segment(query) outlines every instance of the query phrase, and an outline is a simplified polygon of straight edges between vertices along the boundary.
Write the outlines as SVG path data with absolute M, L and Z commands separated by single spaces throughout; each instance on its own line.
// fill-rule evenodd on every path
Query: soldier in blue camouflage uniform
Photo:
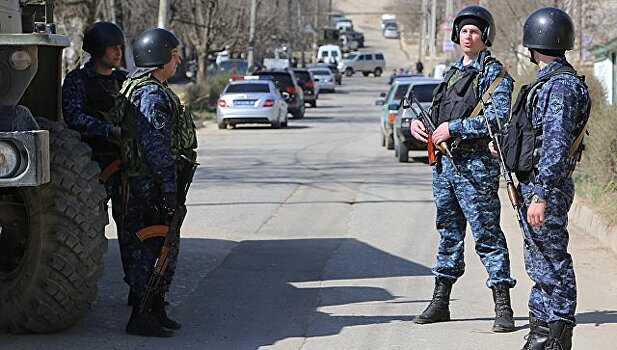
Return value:
M 529 49 L 533 62 L 539 65 L 538 79 L 550 77 L 546 82 L 538 87 L 532 95 L 527 97 L 533 128 L 542 132 L 535 141 L 532 172 L 517 173 L 520 194 L 524 200 L 523 211 L 526 215 L 524 224 L 526 240 L 524 255 L 527 272 L 534 283 L 529 297 L 530 319 L 530 333 L 523 349 L 570 350 L 572 333 L 575 322 L 576 296 L 577 292 L 572 257 L 567 251 L 569 236 L 567 229 L 568 213 L 574 197 L 574 183 L 571 175 L 582 151 L 582 139 L 591 106 L 587 87 L 565 58 L 565 51 L 573 48 L 575 35 L 572 21 L 568 14 L 558 8 L 542 8 L 532 13 L 526 20 L 523 32 L 523 45 Z
M 487 149 L 488 130 L 485 118 L 496 124 L 495 119 L 504 120 L 509 113 L 513 81 L 498 61 L 491 57 L 486 47 L 492 45 L 496 29 L 490 11 L 478 6 L 471 6 L 462 10 L 455 19 L 451 40 L 462 47 L 464 55 L 455 62 L 447 74 L 441 86 L 436 90 L 433 102 L 432 119 L 437 128 L 432 135 L 435 145 L 445 141 L 452 147 L 453 161 L 458 168 L 460 175 L 445 156 L 440 156 L 433 168 L 433 190 L 436 208 L 436 226 L 441 238 L 433 271 L 436 278 L 435 287 L 432 301 L 422 314 L 415 319 L 415 323 L 424 324 L 450 320 L 449 301 L 452 284 L 464 273 L 464 240 L 467 223 L 469 223 L 474 237 L 476 250 L 489 275 L 486 284 L 493 292 L 496 316 L 493 328 L 493 332 L 511 332 L 514 328 L 513 312 L 511 308 L 509 290 L 517 282 L 511 277 L 509 258 L 505 237 L 500 227 L 500 203 L 497 193 L 499 185 L 499 164 Z M 497 82 L 492 92 L 496 113 L 472 115 L 472 110 L 477 107 L 480 98 L 499 77 L 503 81 Z M 412 134 L 420 141 L 427 142 L 428 136 L 421 121 L 416 119 L 412 123 Z
M 122 53 L 125 42 L 124 33 L 116 24 L 108 22 L 96 22 L 85 31 L 82 49 L 90 54 L 91 58 L 82 68 L 73 70 L 66 76 L 62 89 L 62 106 L 64 119 L 70 128 L 80 132 L 83 141 L 87 143 L 92 149 L 92 157 L 99 165 L 102 170 L 100 180 L 105 186 L 112 203 L 112 215 L 116 223 L 122 263 L 125 275 L 124 280 L 130 287 L 132 284 L 130 272 L 134 269 L 135 260 L 133 256 L 135 249 L 122 233 L 122 213 L 120 177 L 117 171 L 120 160 L 118 145 L 120 139 L 121 129 L 110 121 L 108 113 L 112 107 L 115 99 L 126 77 L 126 73 L 118 69 L 121 65 Z
M 123 131 L 121 150 L 123 165 L 122 171 L 128 176 L 130 191 L 127 208 L 126 232 L 139 247 L 139 260 L 134 273 L 135 282 L 133 288 L 137 300 L 143 300 L 155 262 L 159 254 L 167 232 L 156 232 L 173 213 L 177 206 L 179 185 L 177 181 L 180 154 L 193 159 L 196 145 L 196 135 L 191 117 L 181 104 L 178 98 L 165 82 L 174 75 L 181 61 L 178 50 L 179 42 L 174 34 L 164 29 L 157 28 L 146 30 L 136 40 L 133 47 L 136 69 L 129 76 L 120 93 L 129 101 L 129 112 L 123 118 L 121 124 Z M 181 328 L 180 324 L 167 316 L 164 297 L 169 288 L 175 269 L 177 255 L 172 255 L 160 290 L 156 290 L 151 309 L 140 312 L 139 302 L 133 305 L 133 311 L 126 328 L 127 333 L 145 336 L 168 337 L 173 335 L 173 331 Z

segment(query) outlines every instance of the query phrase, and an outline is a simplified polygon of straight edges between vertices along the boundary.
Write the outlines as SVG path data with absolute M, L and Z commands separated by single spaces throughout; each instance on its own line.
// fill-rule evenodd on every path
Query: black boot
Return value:
M 139 313 L 139 308 L 135 306 L 126 327 L 126 333 L 148 337 L 170 337 L 174 335 L 173 331 L 166 329 L 161 326 L 150 312 Z
M 549 323 L 549 338 L 545 350 L 571 350 L 572 346 L 573 325 L 568 323 L 564 321 L 557 321 Z
M 173 330 L 178 330 L 182 328 L 181 324 L 176 321 L 171 319 L 168 317 L 165 309 L 166 303 L 164 300 L 163 296 L 158 295 L 154 297 L 152 305 L 152 314 L 161 326 Z
M 414 322 L 418 324 L 425 324 L 448 321 L 450 320 L 449 303 L 452 283 L 444 279 L 435 278 L 435 287 L 432 300 L 428 306 L 421 315 L 414 319 Z
M 527 341 L 524 346 L 522 350 L 544 350 L 549 337 L 549 325 L 544 321 L 538 318 L 532 313 L 530 311 L 529 316 L 529 324 L 530 330 L 526 337 L 527 337 Z
M 511 307 L 509 288 L 509 286 L 503 284 L 493 286 L 492 290 L 493 294 L 493 298 L 495 305 L 495 320 L 492 328 L 493 332 L 512 332 L 514 329 L 515 323 L 514 325 L 513 311 Z

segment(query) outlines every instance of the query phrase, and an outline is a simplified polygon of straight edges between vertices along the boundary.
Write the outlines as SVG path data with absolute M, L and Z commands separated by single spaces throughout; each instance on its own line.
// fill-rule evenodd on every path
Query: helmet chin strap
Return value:
M 528 48 L 528 50 L 530 54 L 530 62 L 534 64 L 538 65 L 538 62 L 535 60 L 534 55 L 534 51 L 530 48 Z

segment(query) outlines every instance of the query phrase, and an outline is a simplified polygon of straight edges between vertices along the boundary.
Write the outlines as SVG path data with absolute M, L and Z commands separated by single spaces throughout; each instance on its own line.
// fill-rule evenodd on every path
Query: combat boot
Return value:
M 502 284 L 492 286 L 493 299 L 495 304 L 495 320 L 492 328 L 493 332 L 512 332 L 515 325 L 511 306 L 509 286 Z
M 549 338 L 549 325 L 544 321 L 538 318 L 531 312 L 529 314 L 529 324 L 530 330 L 526 337 L 527 341 L 524 346 L 522 350 L 544 350 L 547 342 Z
M 573 325 L 568 323 L 564 321 L 557 321 L 549 323 L 549 338 L 545 350 L 571 350 L 572 347 Z
M 154 297 L 152 304 L 152 314 L 159 324 L 164 327 L 173 330 L 178 330 L 182 328 L 181 324 L 174 320 L 169 318 L 164 307 L 168 304 L 164 300 L 163 296 L 158 295 Z
M 146 312 L 140 313 L 138 307 L 133 307 L 133 311 L 125 329 L 128 334 L 138 335 L 148 337 L 170 337 L 174 335 L 173 331 L 162 327 L 150 312 Z
M 452 283 L 444 279 L 436 278 L 435 283 L 435 287 L 432 300 L 428 306 L 421 315 L 414 319 L 414 322 L 418 324 L 426 324 L 439 322 L 450 321 L 449 303 Z

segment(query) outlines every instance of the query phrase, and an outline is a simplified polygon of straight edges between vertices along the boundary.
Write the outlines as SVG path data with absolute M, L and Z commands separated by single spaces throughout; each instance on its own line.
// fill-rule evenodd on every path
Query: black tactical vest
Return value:
M 463 119 L 468 117 L 478 103 L 477 84 L 477 78 L 479 71 L 472 67 L 466 67 L 463 73 L 456 68 L 452 67 L 445 76 L 443 81 L 435 91 L 431 116 L 433 123 L 437 126 L 445 122 L 458 119 Z
M 122 84 L 126 78 L 126 73 L 116 70 L 114 70 L 110 76 L 106 76 L 98 74 L 92 77 L 88 76 L 84 68 L 79 71 L 81 77 L 84 82 L 86 90 L 86 103 L 84 111 L 90 115 L 104 121 L 111 122 L 107 114 L 113 106 Z M 83 141 L 87 143 L 92 149 L 92 157 L 94 160 L 107 159 L 118 159 L 119 151 L 118 146 L 101 138 L 83 137 Z
M 537 104 L 537 92 L 545 83 L 558 74 L 568 74 L 578 77 L 584 84 L 584 77 L 579 77 L 573 67 L 566 65 L 522 87 L 513 106 L 512 114 L 504 127 L 502 139 L 500 143 L 504 158 L 504 162 L 509 171 L 515 172 L 520 180 L 532 180 L 532 170 L 537 167 L 539 161 L 543 135 L 542 125 L 538 125 L 534 128 L 532 122 L 533 107 Z M 577 119 L 575 126 L 575 137 L 580 133 L 589 117 L 590 105 Z M 583 148 L 582 144 L 572 156 L 568 165 L 569 174 L 573 171 L 582 153 Z

